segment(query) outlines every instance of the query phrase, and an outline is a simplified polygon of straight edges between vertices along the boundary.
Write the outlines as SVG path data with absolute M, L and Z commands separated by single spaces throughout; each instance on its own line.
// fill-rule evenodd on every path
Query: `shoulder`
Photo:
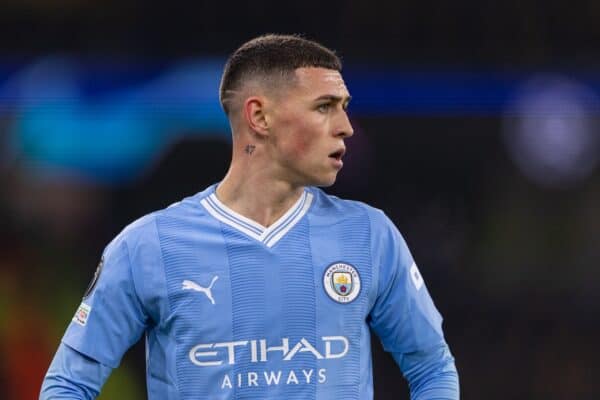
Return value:
M 360 216 L 369 220 L 373 228 L 393 226 L 393 224 L 383 211 L 366 203 L 360 201 L 345 199 L 332 195 L 328 194 L 319 188 L 311 187 L 309 192 L 313 195 L 314 209 L 314 213 L 323 216 L 335 216 L 339 218 L 348 218 Z
M 314 198 L 315 206 L 312 212 L 315 225 L 326 227 L 341 224 L 347 229 L 358 229 L 358 227 L 368 227 L 372 256 L 376 258 L 383 257 L 391 257 L 398 253 L 403 257 L 409 254 L 408 248 L 405 239 L 391 219 L 381 210 L 363 202 L 343 199 L 326 193 L 320 189 L 310 188 Z
M 363 202 L 354 200 L 344 199 L 334 195 L 329 194 L 319 188 L 311 187 L 307 189 L 313 196 L 313 200 L 317 212 L 352 213 L 363 213 L 378 211 L 377 209 Z
M 200 202 L 205 197 L 210 194 L 211 187 L 204 191 L 185 198 L 164 208 L 145 215 L 128 224 L 107 246 L 107 251 L 116 247 L 127 246 L 130 250 L 141 246 L 145 248 L 152 248 L 151 244 L 155 242 L 157 247 L 160 242 L 160 231 L 169 230 L 170 226 L 169 221 L 192 222 L 196 222 L 206 217 L 206 213 Z

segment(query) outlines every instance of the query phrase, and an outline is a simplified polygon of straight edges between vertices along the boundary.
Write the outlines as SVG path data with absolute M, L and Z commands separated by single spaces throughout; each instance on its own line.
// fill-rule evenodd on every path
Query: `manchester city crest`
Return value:
M 361 286 L 360 277 L 358 272 L 352 265 L 338 261 L 337 263 L 331 264 L 325 271 L 323 279 L 323 284 L 326 292 L 330 298 L 339 303 L 348 303 L 353 301 L 359 295 Z

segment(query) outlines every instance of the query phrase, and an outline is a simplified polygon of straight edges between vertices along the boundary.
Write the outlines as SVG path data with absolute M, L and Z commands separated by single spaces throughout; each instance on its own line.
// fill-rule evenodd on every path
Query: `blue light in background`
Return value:
M 71 171 L 88 180 L 110 183 L 129 181 L 169 143 L 183 133 L 187 135 L 215 135 L 229 139 L 228 123 L 218 103 L 218 88 L 222 64 L 214 61 L 188 62 L 170 66 L 149 79 L 132 83 L 128 81 L 107 90 L 93 83 L 102 81 L 109 85 L 115 82 L 97 75 L 101 72 L 98 67 L 86 69 L 70 59 L 50 57 L 26 67 L 6 80 L 0 88 L 0 111 L 12 113 L 14 121 L 10 129 L 14 152 L 24 156 L 38 172 Z
M 224 59 L 191 59 L 168 64 L 120 64 L 104 62 L 83 63 L 73 58 L 51 56 L 20 66 L 10 63 L 0 63 L 0 116 L 8 117 L 13 154 L 24 158 L 40 173 L 51 171 L 69 171 L 93 182 L 120 183 L 130 181 L 170 143 L 182 136 L 213 136 L 229 140 L 229 126 L 218 102 L 218 88 Z M 353 118 L 370 116 L 501 116 L 522 83 L 530 74 L 456 71 L 419 71 L 353 66 L 347 66 L 343 74 L 354 99 L 350 110 Z M 580 79 L 590 90 L 600 93 L 600 76 L 588 76 Z

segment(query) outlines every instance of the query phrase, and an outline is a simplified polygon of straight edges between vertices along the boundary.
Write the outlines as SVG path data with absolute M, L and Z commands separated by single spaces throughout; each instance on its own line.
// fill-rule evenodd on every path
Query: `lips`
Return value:
M 344 155 L 346 151 L 347 150 L 343 147 L 342 147 L 331 153 L 329 155 L 330 158 L 333 158 L 339 161 L 340 160 L 341 160 Z

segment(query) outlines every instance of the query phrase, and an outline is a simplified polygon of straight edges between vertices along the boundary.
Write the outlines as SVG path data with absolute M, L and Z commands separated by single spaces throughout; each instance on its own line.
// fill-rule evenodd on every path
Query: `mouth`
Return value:
M 341 148 L 329 154 L 329 157 L 334 159 L 338 161 L 342 161 L 341 160 L 344 155 L 346 151 L 346 149 L 345 148 Z

